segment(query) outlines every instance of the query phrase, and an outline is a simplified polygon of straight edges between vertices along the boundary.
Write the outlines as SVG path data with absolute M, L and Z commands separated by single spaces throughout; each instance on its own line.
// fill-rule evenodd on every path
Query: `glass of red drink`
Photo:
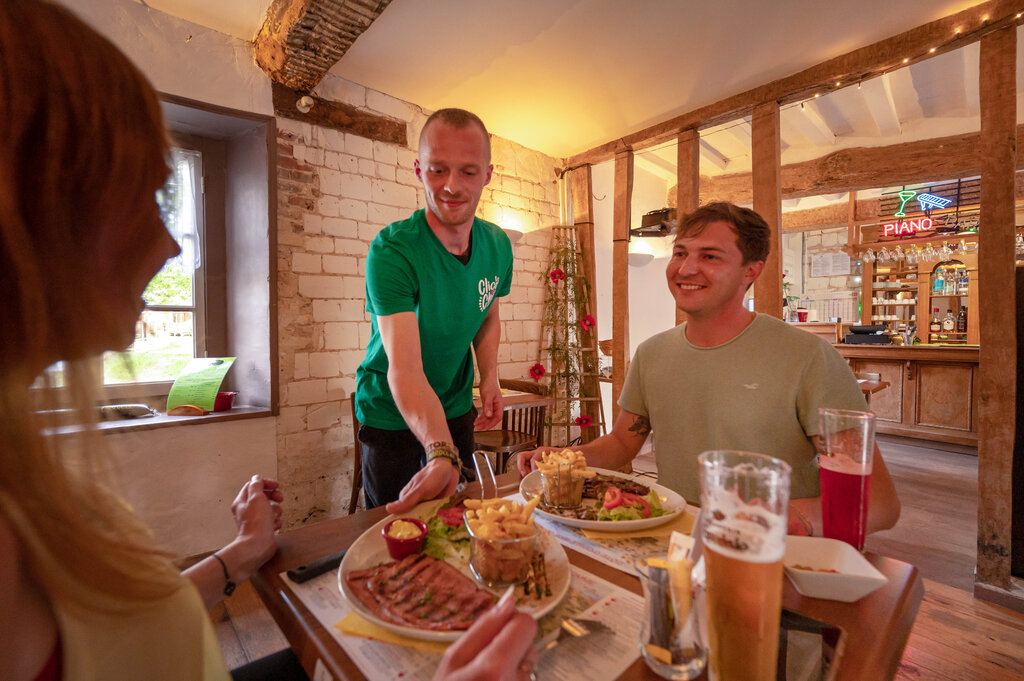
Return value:
M 820 446 L 819 457 L 824 536 L 844 541 L 862 551 L 865 539 L 873 455 L 875 447 L 875 421 L 873 413 L 838 409 L 819 409 L 819 434 Z

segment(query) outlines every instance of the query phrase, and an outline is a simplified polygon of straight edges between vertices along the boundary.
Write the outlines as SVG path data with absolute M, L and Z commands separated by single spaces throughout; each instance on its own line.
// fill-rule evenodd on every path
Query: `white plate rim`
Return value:
M 656 491 L 662 499 L 663 508 L 672 508 L 671 512 L 661 516 L 631 520 L 609 521 L 586 520 L 575 518 L 570 518 L 547 512 L 539 507 L 534 511 L 542 517 L 572 527 L 610 532 L 626 532 L 654 527 L 670 521 L 677 517 L 679 513 L 687 508 L 687 503 L 683 497 L 674 491 L 659 484 L 645 480 L 639 480 L 637 476 L 601 468 L 587 467 L 599 474 L 638 482 Z M 540 489 L 540 471 L 535 470 L 523 478 L 520 484 L 520 493 L 527 502 L 535 495 L 533 489 Z
M 386 524 L 398 517 L 422 517 L 422 506 L 401 516 L 390 515 L 365 531 L 348 549 L 339 567 L 337 575 L 339 589 L 353 610 L 372 623 L 394 633 L 422 640 L 448 642 L 457 640 L 464 634 L 464 630 L 452 631 L 441 631 L 425 630 L 399 625 L 380 619 L 367 609 L 351 591 L 343 576 L 354 570 L 361 570 L 378 563 L 391 561 L 381 531 Z M 519 608 L 537 620 L 554 609 L 567 594 L 571 580 L 571 569 L 566 551 L 550 533 L 538 526 L 540 547 L 545 554 L 546 572 L 557 580 L 548 583 L 552 588 L 552 597 L 539 607 L 531 610 Z M 461 572 L 476 582 L 468 568 L 450 563 Z M 501 590 L 494 590 L 480 587 L 499 595 Z M 435 501 L 429 505 L 431 509 L 438 507 Z

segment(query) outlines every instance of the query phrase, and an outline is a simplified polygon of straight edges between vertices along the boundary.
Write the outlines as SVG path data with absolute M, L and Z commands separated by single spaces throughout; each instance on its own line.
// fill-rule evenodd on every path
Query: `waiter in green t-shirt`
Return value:
M 477 205 L 491 175 L 489 134 L 478 116 L 460 109 L 441 109 L 428 118 L 421 133 L 415 171 L 425 190 L 426 209 L 383 229 L 372 242 L 366 261 L 366 308 L 371 314 L 372 332 L 365 359 L 357 369 L 356 410 L 361 426 L 363 484 L 367 509 L 387 503 L 391 512 L 402 512 L 420 500 L 451 494 L 459 481 L 461 468 L 472 469 L 473 430 L 490 428 L 500 420 L 503 406 L 497 373 L 497 351 L 500 338 L 499 298 L 510 293 L 513 257 L 510 241 L 498 226 L 474 217 Z M 479 372 L 482 413 L 478 418 L 472 400 L 474 348 Z

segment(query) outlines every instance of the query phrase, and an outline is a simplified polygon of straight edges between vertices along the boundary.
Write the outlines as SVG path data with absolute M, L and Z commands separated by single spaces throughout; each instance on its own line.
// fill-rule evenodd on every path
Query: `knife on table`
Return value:
M 330 571 L 337 569 L 346 553 L 346 549 L 341 551 L 319 558 L 309 563 L 287 571 L 287 575 L 293 582 L 301 584 L 313 578 Z

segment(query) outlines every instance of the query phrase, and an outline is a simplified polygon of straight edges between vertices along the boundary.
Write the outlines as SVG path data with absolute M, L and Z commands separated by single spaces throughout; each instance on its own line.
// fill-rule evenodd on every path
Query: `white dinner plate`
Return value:
M 540 507 L 534 510 L 540 516 L 572 527 L 605 531 L 631 531 L 653 527 L 670 521 L 686 508 L 686 501 L 676 492 L 646 479 L 638 479 L 634 476 L 605 469 L 587 467 L 599 474 L 637 482 L 646 486 L 655 491 L 660 498 L 663 509 L 669 511 L 664 515 L 640 519 L 611 521 L 585 520 L 573 517 L 568 517 L 546 511 Z M 520 493 L 526 501 L 542 493 L 541 471 L 533 471 L 521 480 Z
M 353 609 L 370 622 L 396 633 L 419 639 L 437 641 L 452 641 L 458 639 L 464 631 L 434 631 L 399 625 L 379 619 L 352 593 L 344 576 L 354 571 L 393 561 L 388 554 L 385 541 L 381 533 L 384 526 L 397 516 L 388 516 L 364 532 L 350 547 L 342 560 L 338 573 L 339 588 Z M 538 549 L 544 553 L 546 573 L 552 596 L 523 605 L 517 605 L 518 609 L 538 619 L 552 610 L 566 596 L 571 580 L 571 571 L 567 555 L 562 547 L 548 532 L 538 527 L 540 533 Z M 440 504 L 436 502 L 429 502 L 400 517 L 417 517 L 426 520 Z M 447 562 L 469 578 L 474 579 L 467 561 L 448 558 Z M 500 596 L 506 588 L 488 589 L 474 580 L 479 587 Z

